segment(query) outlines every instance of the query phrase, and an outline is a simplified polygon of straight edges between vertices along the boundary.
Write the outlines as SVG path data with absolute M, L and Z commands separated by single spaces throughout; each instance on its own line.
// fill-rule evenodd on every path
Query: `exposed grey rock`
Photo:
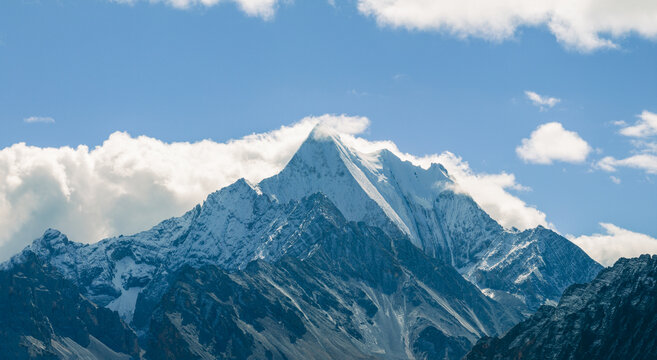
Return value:
M 503 331 L 520 319 L 520 314 L 501 305 L 485 296 L 473 285 L 462 278 L 451 266 L 426 255 L 405 238 L 393 239 L 381 230 L 361 223 L 348 223 L 334 206 L 320 193 L 301 202 L 313 202 L 316 216 L 302 226 L 291 243 L 303 243 L 312 250 L 303 256 L 289 254 L 273 263 L 260 260 L 252 262 L 242 271 L 228 273 L 215 266 L 205 266 L 199 269 L 186 267 L 176 279 L 152 317 L 148 355 L 153 359 L 271 358 L 276 359 L 358 359 L 373 358 L 396 359 L 416 358 L 437 359 L 460 359 L 479 337 Z
M 642 255 L 638 258 L 618 260 L 614 266 L 601 271 L 591 283 L 573 285 L 568 288 L 557 306 L 543 306 L 534 315 L 517 325 L 501 338 L 484 338 L 472 350 L 466 358 L 470 360 L 485 359 L 654 359 L 657 352 L 657 273 L 657 256 Z
M 0 271 L 0 357 L 7 359 L 26 359 L 30 358 L 49 359 L 120 359 L 139 358 L 140 350 L 135 333 L 122 322 L 116 313 L 92 303 L 82 296 L 75 285 L 61 276 L 54 268 L 47 264 L 43 264 L 34 253 L 26 252 L 22 254 L 22 261 Z

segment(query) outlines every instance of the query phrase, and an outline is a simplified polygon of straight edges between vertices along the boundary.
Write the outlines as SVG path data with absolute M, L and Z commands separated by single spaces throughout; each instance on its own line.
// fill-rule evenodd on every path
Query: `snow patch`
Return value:
M 152 266 L 144 264 L 136 264 L 134 260 L 130 257 L 125 257 L 115 263 L 115 269 L 114 276 L 112 280 L 112 284 L 116 290 L 120 291 L 121 295 L 109 303 L 106 307 L 112 310 L 117 311 L 122 319 L 129 323 L 131 322 L 135 310 L 137 298 L 143 287 L 135 286 L 128 287 L 128 283 L 131 278 L 140 277 L 151 274 L 154 268 Z

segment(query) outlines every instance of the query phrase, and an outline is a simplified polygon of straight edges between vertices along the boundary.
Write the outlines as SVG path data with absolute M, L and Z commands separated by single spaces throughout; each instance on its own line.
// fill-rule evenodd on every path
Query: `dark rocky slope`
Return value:
M 228 273 L 215 266 L 206 266 L 199 269 L 185 268 L 164 297 L 152 318 L 148 356 L 153 359 L 212 359 L 216 358 L 293 359 L 425 358 L 430 359 L 460 359 L 479 337 L 505 331 L 520 316 L 485 296 L 450 266 L 426 255 L 405 238 L 393 239 L 381 230 L 361 223 L 348 222 L 325 196 L 317 194 L 304 201 L 314 201 L 317 216 L 302 225 L 291 243 L 304 243 L 312 250 L 303 256 L 285 256 L 273 264 L 260 260 L 253 262 L 243 271 Z
M 24 252 L 20 262 L 5 265 L 0 272 L 0 358 L 7 359 L 122 359 L 139 358 L 140 352 L 136 336 L 120 319 L 117 313 L 97 306 L 84 298 L 73 283 L 65 279 L 52 267 L 41 262 L 34 253 Z
M 541 307 L 536 314 L 514 327 L 503 338 L 486 338 L 481 340 L 465 358 L 469 360 L 488 359 L 654 359 L 657 355 L 657 256 L 644 255 L 638 258 L 621 259 L 612 267 L 605 269 L 590 283 L 583 285 L 575 285 L 568 287 L 557 307 L 545 306 Z

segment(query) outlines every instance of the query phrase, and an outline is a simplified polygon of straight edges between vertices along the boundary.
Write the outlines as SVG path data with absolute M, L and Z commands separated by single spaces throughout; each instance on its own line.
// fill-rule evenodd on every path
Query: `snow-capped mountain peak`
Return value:
M 48 250 L 54 253 L 59 253 L 66 250 L 67 246 L 71 244 L 71 242 L 66 235 L 55 229 L 49 228 L 44 233 L 33 245 L 33 247 L 43 250 Z
M 271 195 L 282 202 L 296 200 L 315 192 L 322 192 L 332 201 L 348 220 L 365 222 L 383 229 L 391 235 L 399 231 L 426 253 L 453 265 L 468 279 L 491 293 L 496 293 L 499 299 L 502 293 L 511 294 L 532 309 L 545 302 L 556 300 L 568 283 L 589 280 L 600 269 L 599 265 L 568 240 L 549 230 L 522 233 L 506 230 L 477 205 L 469 195 L 454 192 L 454 181 L 443 167 L 437 163 L 426 169 L 402 160 L 387 149 L 365 154 L 349 146 L 335 133 L 316 128 L 281 172 L 273 177 L 263 180 L 259 185 L 263 192 Z M 549 248 L 559 252 L 573 254 L 573 261 L 562 261 L 547 254 L 544 258 L 542 252 Z M 563 269 L 554 269 L 548 258 L 560 263 Z M 525 243 L 529 243 L 530 237 L 533 246 L 521 247 Z
M 367 154 L 361 153 L 342 142 L 340 136 L 318 126 L 312 132 L 283 170 L 273 177 L 262 181 L 260 185 L 264 192 L 272 194 L 282 201 L 287 201 L 300 198 L 314 192 L 324 192 L 336 205 L 349 220 L 369 222 L 386 228 L 391 221 L 401 231 L 409 236 L 416 245 L 422 247 L 419 235 L 405 208 L 406 201 L 402 192 L 406 192 L 425 207 L 431 207 L 431 198 L 446 188 L 445 184 L 452 182 L 441 165 L 436 165 L 426 170 L 403 161 L 386 149 Z

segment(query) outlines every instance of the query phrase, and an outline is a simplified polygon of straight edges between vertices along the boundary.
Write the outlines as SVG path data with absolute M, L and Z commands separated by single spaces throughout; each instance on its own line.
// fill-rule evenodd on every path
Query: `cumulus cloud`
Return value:
M 562 100 L 554 97 L 542 96 L 535 92 L 531 91 L 525 91 L 525 94 L 530 101 L 531 101 L 533 105 L 538 106 L 541 110 L 545 110 L 545 109 L 554 107 L 558 103 Z
M 577 237 L 570 235 L 567 237 L 582 249 L 595 260 L 605 266 L 611 266 L 621 257 L 631 258 L 644 254 L 657 254 L 657 239 L 647 235 L 630 231 L 619 227 L 610 223 L 600 223 L 606 234 L 601 234 L 585 235 Z
M 427 30 L 440 31 L 462 38 L 475 37 L 496 41 L 500 41 L 514 37 L 520 27 L 548 28 L 558 41 L 568 47 L 584 52 L 588 52 L 603 48 L 616 48 L 620 46 L 615 41 L 629 35 L 637 35 L 644 38 L 653 39 L 657 38 L 657 2 L 650 0 L 540 0 L 535 1 L 517 0 L 490 1 L 486 0 L 357 0 L 358 11 L 365 16 L 373 17 L 379 25 L 416 30 Z M 209 7 L 224 3 L 235 3 L 246 15 L 269 19 L 274 16 L 277 6 L 284 0 L 108 0 L 113 2 L 133 5 L 139 2 L 162 3 L 178 9 L 188 9 L 194 7 Z M 335 0 L 328 0 L 330 5 L 335 6 Z
M 385 148 L 418 165 L 427 167 L 434 162 L 442 163 L 459 184 L 459 190 L 471 194 L 480 206 L 504 225 L 525 228 L 546 224 L 545 215 L 511 194 L 508 190 L 523 190 L 512 174 L 479 174 L 472 171 L 466 162 L 450 152 L 420 157 L 400 152 L 394 143 L 387 141 L 369 141 L 357 136 L 368 128 L 368 118 L 339 115 L 324 115 L 305 118 L 295 124 L 264 133 L 250 135 L 223 143 L 207 140 L 192 143 L 184 142 L 168 143 L 146 136 L 133 137 L 124 132 L 115 132 L 99 146 L 92 148 L 82 145 L 76 147 L 42 148 L 19 143 L 0 150 L 0 259 L 5 259 L 42 233 L 48 227 L 59 228 L 77 242 L 94 242 L 109 236 L 132 233 L 146 229 L 165 218 L 180 215 L 202 201 L 211 192 L 228 185 L 242 177 L 254 183 L 278 173 L 289 160 L 313 128 L 320 123 L 343 134 L 346 143 L 362 152 Z
M 640 119 L 633 125 L 629 126 L 624 122 L 617 122 L 616 124 L 624 127 L 620 131 L 621 134 L 625 136 L 643 138 L 651 136 L 657 135 L 657 114 L 644 110 L 641 114 L 637 116 Z
M 358 0 L 358 9 L 364 15 L 373 17 L 380 25 L 415 30 L 432 30 L 445 32 L 460 37 L 476 37 L 498 41 L 514 37 L 519 27 L 547 27 L 559 42 L 568 47 L 587 52 L 602 48 L 614 48 L 618 46 L 615 40 L 632 33 L 652 40 L 657 37 L 657 2 L 650 0 L 540 0 L 536 1 L 516 0 L 489 1 L 485 0 L 463 0 L 459 1 L 439 0 Z
M 588 155 L 592 150 L 588 143 L 579 136 L 576 132 L 565 130 L 562 124 L 557 122 L 551 122 L 539 126 L 536 130 L 533 131 L 528 139 L 522 139 L 521 145 L 516 148 L 517 155 L 526 162 L 540 164 L 551 164 L 555 161 L 560 161 L 572 163 L 580 163 L 585 161 Z
M 142 1 L 147 1 L 151 3 L 163 3 L 178 9 L 187 9 L 198 6 L 205 7 L 210 7 L 223 2 L 230 2 L 234 3 L 245 13 L 250 16 L 261 17 L 259 18 L 268 19 L 274 16 L 278 0 L 111 0 L 115 2 L 132 5 Z
M 31 116 L 24 119 L 22 120 L 26 123 L 53 123 L 55 122 L 54 118 L 50 117 L 38 116 Z
M 471 195 L 476 202 L 490 215 L 506 228 L 515 227 L 522 230 L 540 225 L 547 227 L 554 227 L 546 221 L 546 214 L 531 206 L 509 192 L 509 190 L 526 191 L 530 189 L 517 183 L 514 175 L 504 172 L 497 174 L 476 173 L 470 168 L 468 163 L 464 161 L 459 157 L 449 152 L 445 152 L 437 156 L 431 156 L 423 158 L 424 161 L 441 163 L 455 179 L 457 184 L 457 190 Z

